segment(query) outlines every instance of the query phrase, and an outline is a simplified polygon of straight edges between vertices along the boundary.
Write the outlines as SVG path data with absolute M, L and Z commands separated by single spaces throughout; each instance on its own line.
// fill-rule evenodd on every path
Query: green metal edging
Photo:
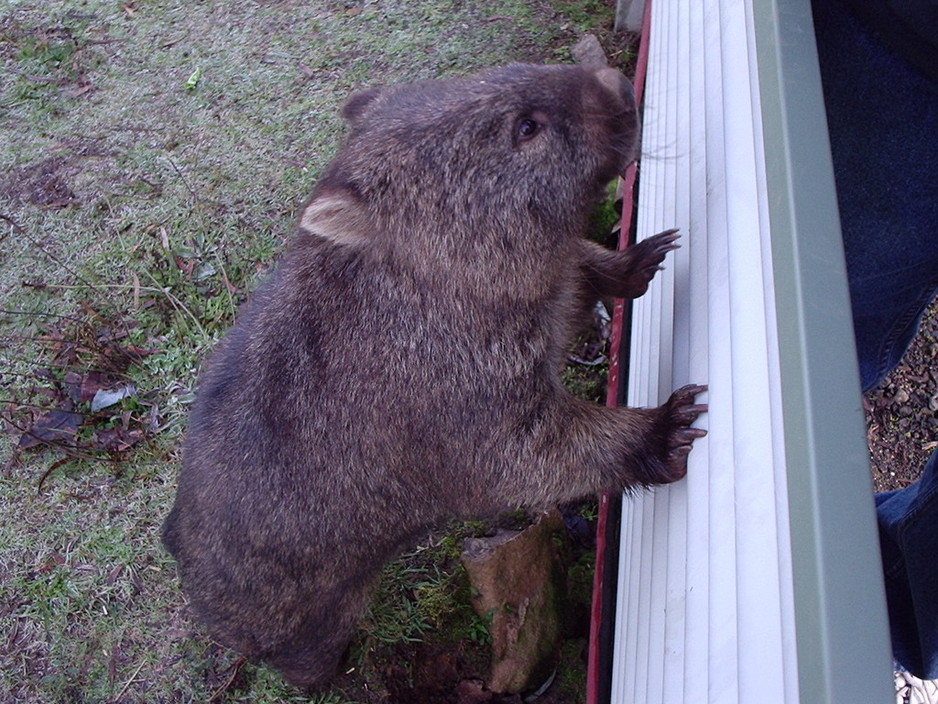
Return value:
M 809 0 L 753 0 L 762 110 L 779 336 L 789 496 L 800 701 L 807 704 L 894 702 L 888 628 L 849 299 L 834 181 Z

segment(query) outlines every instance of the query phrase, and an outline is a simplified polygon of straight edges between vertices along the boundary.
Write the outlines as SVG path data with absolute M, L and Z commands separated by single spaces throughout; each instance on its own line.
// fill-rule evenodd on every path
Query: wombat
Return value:
M 178 562 L 182 585 L 195 613 L 218 641 L 278 668 L 290 683 L 316 689 L 336 670 L 377 573 L 383 564 L 443 519 L 496 514 L 522 506 L 541 507 L 605 490 L 621 490 L 674 481 L 684 475 L 692 441 L 706 432 L 689 426 L 707 407 L 694 401 L 702 386 L 685 387 L 654 409 L 606 408 L 574 398 L 562 386 L 558 375 L 581 312 L 599 296 L 641 296 L 678 236 L 671 230 L 618 253 L 584 239 L 589 213 L 608 182 L 634 158 L 639 124 L 631 84 L 613 68 L 511 65 L 467 77 L 364 90 L 350 98 L 343 111 L 351 127 L 345 144 L 323 174 L 300 215 L 295 239 L 206 364 L 188 427 L 177 497 L 164 526 L 163 541 Z

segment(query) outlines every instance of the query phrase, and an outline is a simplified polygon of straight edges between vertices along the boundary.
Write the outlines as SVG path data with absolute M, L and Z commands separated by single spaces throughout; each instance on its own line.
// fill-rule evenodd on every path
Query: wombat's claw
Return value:
M 703 429 L 690 427 L 697 417 L 708 410 L 707 405 L 694 403 L 696 395 L 707 390 L 707 386 L 689 385 L 683 387 L 672 394 L 667 403 L 668 411 L 668 418 L 673 428 L 668 437 L 668 451 L 667 455 L 668 477 L 672 481 L 682 478 L 686 473 L 686 462 L 694 440 L 706 435 L 707 431 Z
M 671 228 L 656 234 L 643 241 L 649 242 L 670 243 L 676 242 L 680 237 L 680 232 L 679 228 Z
M 681 237 L 676 229 L 671 229 L 655 235 L 633 245 L 632 252 L 637 261 L 637 276 L 642 280 L 641 285 L 643 291 L 657 272 L 663 269 L 661 265 L 669 251 L 677 249 L 681 246 L 675 242 Z
M 639 242 L 634 245 L 633 253 L 644 261 L 645 267 L 653 264 L 661 264 L 668 252 L 680 248 L 680 246 L 677 242 L 681 235 L 675 230 L 670 230 L 653 236 Z
M 678 405 L 684 405 L 691 404 L 697 395 L 708 390 L 707 385 L 695 385 L 691 384 L 680 388 L 672 393 L 667 403 L 672 410 Z M 705 408 L 706 404 L 699 404 Z
M 687 406 L 683 406 L 673 410 L 671 416 L 672 421 L 679 425 L 688 425 L 693 422 L 700 414 L 708 411 L 708 406 L 705 404 L 694 404 Z M 702 429 L 691 428 L 687 430 L 699 431 Z M 707 434 L 704 430 L 703 434 Z

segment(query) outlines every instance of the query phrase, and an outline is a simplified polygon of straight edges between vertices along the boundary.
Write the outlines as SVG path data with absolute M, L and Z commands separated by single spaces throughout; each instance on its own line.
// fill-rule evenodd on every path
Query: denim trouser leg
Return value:
M 839 0 L 815 0 L 813 4 L 819 57 L 827 113 L 863 390 L 872 389 L 899 361 L 915 331 L 922 312 L 938 288 L 938 84 L 911 68 L 872 32 L 850 14 Z
M 938 524 L 938 450 L 931 455 L 920 481 L 908 488 L 876 496 L 887 598 L 895 657 L 907 670 L 924 679 L 938 679 Z
M 917 328 L 923 310 L 938 290 L 938 85 L 911 68 L 870 30 L 851 15 L 839 0 L 814 0 L 814 15 L 842 227 L 862 387 L 870 390 L 899 362 Z M 938 678 L 938 451 L 930 459 L 921 480 L 911 487 L 876 497 L 894 656 L 903 667 L 922 678 Z

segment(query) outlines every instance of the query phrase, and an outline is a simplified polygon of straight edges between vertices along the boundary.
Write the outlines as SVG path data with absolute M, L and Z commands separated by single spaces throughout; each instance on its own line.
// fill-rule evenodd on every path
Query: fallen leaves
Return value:
M 19 436 L 17 448 L 21 450 L 48 449 L 65 455 L 65 459 L 54 462 L 40 482 L 40 486 L 51 470 L 74 457 L 119 459 L 155 431 L 159 418 L 158 408 L 138 396 L 138 389 L 126 376 L 130 367 L 150 354 L 148 350 L 120 342 L 127 330 L 115 332 L 106 328 L 89 335 L 87 330 L 48 334 L 39 339 L 49 347 L 50 359 L 32 370 L 31 383 L 22 385 L 17 398 L 8 398 L 0 415 Z
M 74 446 L 77 433 L 83 419 L 82 415 L 70 410 L 54 409 L 44 413 L 33 422 L 31 426 L 23 431 L 20 437 L 18 447 L 26 449 L 44 445 L 53 445 Z

